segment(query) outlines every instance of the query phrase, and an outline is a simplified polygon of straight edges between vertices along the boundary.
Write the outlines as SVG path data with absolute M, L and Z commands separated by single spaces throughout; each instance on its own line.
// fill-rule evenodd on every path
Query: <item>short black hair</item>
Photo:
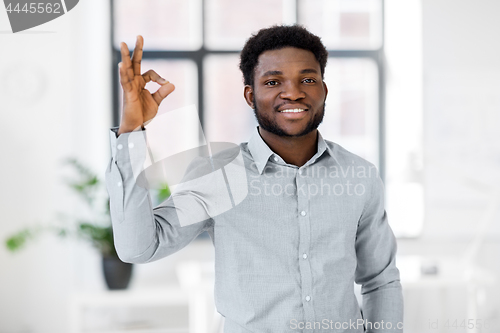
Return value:
M 253 87 L 254 81 L 254 70 L 258 63 L 259 56 L 264 52 L 270 50 L 276 50 L 288 47 L 293 47 L 306 50 L 311 51 L 320 65 L 322 78 L 323 78 L 328 56 L 328 52 L 318 36 L 311 33 L 306 29 L 299 25 L 294 25 L 290 26 L 284 25 L 277 25 L 262 29 L 248 39 L 243 48 L 240 55 L 240 63 L 239 67 L 243 74 L 244 85 L 249 85 Z

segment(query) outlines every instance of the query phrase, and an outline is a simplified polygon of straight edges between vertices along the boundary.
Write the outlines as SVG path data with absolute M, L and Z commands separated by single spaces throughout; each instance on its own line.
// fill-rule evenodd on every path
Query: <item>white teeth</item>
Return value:
M 306 110 L 303 109 L 289 109 L 280 111 L 281 112 L 301 112 Z

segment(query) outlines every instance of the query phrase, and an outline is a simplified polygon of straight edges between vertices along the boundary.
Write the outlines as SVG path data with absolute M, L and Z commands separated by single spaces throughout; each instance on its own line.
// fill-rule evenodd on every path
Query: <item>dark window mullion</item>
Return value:
M 205 12 L 205 0 L 202 0 L 201 3 L 201 23 L 202 45 L 200 50 L 196 53 L 195 57 L 195 61 L 197 66 L 198 84 L 198 112 L 199 120 L 204 133 L 204 98 L 205 94 L 204 89 L 204 62 L 203 60 L 204 56 L 203 52 L 205 44 L 205 25 L 206 21 Z M 198 138 L 198 142 L 203 142 L 202 138 Z M 201 135 L 201 133 L 198 134 Z
M 112 126 L 115 127 L 119 125 L 119 99 L 119 91 L 118 66 L 119 52 L 116 51 L 115 46 L 114 33 L 115 29 L 114 22 L 115 24 L 114 13 L 114 0 L 110 0 L 110 16 L 111 14 L 110 23 L 110 38 L 112 51 L 111 53 L 112 59 L 111 63 L 112 85 L 113 85 L 112 90 Z

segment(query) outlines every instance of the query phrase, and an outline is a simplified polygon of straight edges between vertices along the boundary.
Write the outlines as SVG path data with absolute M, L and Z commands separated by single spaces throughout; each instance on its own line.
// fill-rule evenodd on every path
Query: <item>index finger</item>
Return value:
M 141 75 L 141 63 L 143 52 L 143 38 L 140 34 L 137 37 L 136 45 L 132 55 L 132 62 L 134 75 Z

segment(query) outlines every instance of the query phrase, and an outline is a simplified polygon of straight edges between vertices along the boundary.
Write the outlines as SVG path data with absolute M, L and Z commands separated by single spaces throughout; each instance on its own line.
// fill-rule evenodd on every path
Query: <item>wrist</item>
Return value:
M 118 135 L 122 134 L 123 133 L 127 133 L 135 131 L 140 131 L 145 129 L 145 128 L 143 124 L 137 125 L 129 125 L 121 124 L 119 127 L 118 131 Z

